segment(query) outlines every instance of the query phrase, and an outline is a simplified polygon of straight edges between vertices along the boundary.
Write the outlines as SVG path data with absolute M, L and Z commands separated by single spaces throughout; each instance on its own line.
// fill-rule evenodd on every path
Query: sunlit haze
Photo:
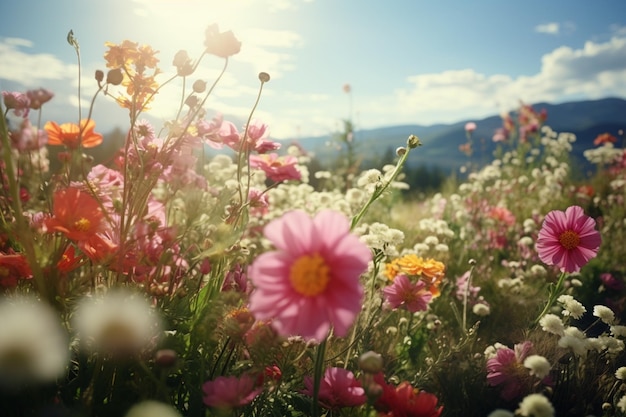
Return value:
M 106 2 L 25 0 L 0 4 L 0 90 L 21 90 L 42 87 L 55 91 L 56 97 L 45 110 L 44 116 L 62 122 L 75 120 L 78 103 L 85 111 L 96 88 L 93 71 L 104 68 L 105 41 L 119 42 L 126 39 L 150 45 L 159 52 L 164 79 L 175 72 L 171 59 L 178 50 L 185 48 L 193 59 L 202 53 L 205 27 L 216 22 L 222 30 L 232 30 L 243 45 L 240 53 L 231 58 L 226 74 L 207 103 L 209 114 L 220 112 L 239 121 L 246 119 L 259 91 L 258 73 L 263 70 L 271 75 L 254 116 L 270 125 L 273 138 L 286 139 L 327 134 L 337 130 L 341 119 L 352 116 L 358 129 L 405 124 L 430 124 L 475 119 L 509 110 L 519 102 L 560 102 L 608 97 L 626 97 L 626 3 L 621 0 L 594 2 L 575 0 L 508 2 L 488 0 L 478 2 L 374 1 L 288 0 L 230 1 L 158 0 L 111 0 Z M 124 125 L 125 111 L 100 96 L 93 116 L 103 129 Z M 181 92 L 174 86 L 162 90 L 152 110 L 153 116 L 163 121 L 173 117 Z M 192 77 L 212 82 L 222 68 L 222 59 L 208 55 Z M 70 28 L 81 46 L 82 93 L 80 102 L 77 95 L 78 67 L 74 51 L 65 40 Z M 342 91 L 343 84 L 351 84 L 352 98 Z

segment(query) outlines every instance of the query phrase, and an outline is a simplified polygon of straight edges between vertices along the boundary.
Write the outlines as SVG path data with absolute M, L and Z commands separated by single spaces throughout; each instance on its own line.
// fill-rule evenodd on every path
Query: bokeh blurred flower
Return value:
M 274 153 L 269 154 L 257 155 L 250 155 L 250 167 L 259 169 L 263 171 L 269 179 L 275 182 L 280 182 L 288 180 L 300 180 L 302 175 L 297 167 L 297 158 L 290 156 L 279 156 Z
M 250 310 L 258 320 L 270 320 L 280 335 L 287 336 L 299 335 L 306 339 L 324 340 L 332 326 L 337 336 L 344 337 L 360 310 L 363 290 L 359 279 L 372 257 L 369 248 L 350 232 L 349 221 L 343 214 L 328 210 L 321 211 L 313 219 L 303 211 L 297 210 L 287 213 L 267 225 L 264 231 L 265 237 L 273 243 L 277 250 L 261 254 L 247 270 L 255 288 L 250 297 Z
M 541 394 L 529 394 L 520 402 L 519 407 L 516 411 L 517 414 L 527 417 L 554 417 L 555 413 L 554 408 L 548 399 Z
M 205 405 L 220 409 L 231 409 L 246 405 L 253 401 L 256 396 L 263 390 L 263 386 L 257 386 L 256 379 L 246 373 L 240 377 L 234 376 L 220 376 L 213 380 L 207 381 L 202 385 L 203 395 L 203 401 Z
M 100 145 L 103 139 L 102 135 L 94 131 L 95 127 L 95 122 L 91 119 L 84 119 L 80 122 L 80 126 L 74 123 L 64 123 L 60 125 L 53 121 L 49 121 L 43 126 L 48 134 L 48 145 L 62 145 L 72 150 L 78 149 L 79 147 L 88 148 L 94 147 Z
M 427 285 L 430 292 L 436 297 L 440 295 L 439 286 L 444 277 L 445 266 L 442 262 L 429 258 L 423 258 L 414 254 L 408 254 L 393 260 L 385 265 L 385 274 L 389 280 L 393 280 L 398 274 L 402 273 L 411 276 L 419 276 Z
M 170 405 L 152 400 L 145 400 L 134 405 L 125 415 L 125 417 L 179 417 L 182 415 L 177 410 Z
M 477 126 L 475 122 L 467 122 L 464 127 L 466 132 L 469 133 L 471 133 L 476 130 Z
M 536 246 L 539 257 L 545 264 L 558 266 L 564 272 L 577 272 L 591 259 L 595 257 L 599 249 L 601 238 L 600 234 L 595 228 L 595 223 L 594 219 L 586 215 L 580 206 L 569 206 L 565 212 L 557 210 L 552 211 L 547 214 L 542 227 L 539 233 Z
M 611 134 L 607 132 L 597 135 L 593 142 L 594 145 L 597 146 L 607 143 L 615 143 L 617 140 L 617 138 Z
M 51 381 L 60 376 L 65 370 L 69 362 L 69 348 L 67 335 L 63 329 L 60 321 L 53 309 L 43 302 L 33 298 L 24 297 L 13 299 L 8 298 L 0 300 L 0 385 L 7 387 L 16 387 L 24 384 Z
M 523 365 L 530 370 L 530 375 L 536 376 L 540 379 L 544 378 L 549 374 L 551 367 L 550 363 L 545 357 L 538 355 L 530 355 L 523 361 Z
M 326 369 L 323 377 L 320 383 L 318 398 L 321 405 L 326 408 L 332 410 L 337 410 L 344 407 L 352 407 L 361 405 L 366 402 L 365 392 L 360 383 L 351 371 L 343 368 L 332 367 Z M 305 389 L 303 393 L 309 396 L 313 396 L 313 378 L 307 375 L 304 379 Z
M 205 41 L 204 43 L 207 53 L 218 56 L 218 57 L 227 58 L 240 52 L 241 46 L 241 42 L 237 40 L 232 31 L 220 32 L 217 24 L 213 24 L 208 26 L 205 32 Z
M 161 321 L 157 312 L 144 297 L 127 291 L 117 290 L 112 290 L 102 296 L 94 297 L 84 297 L 79 303 L 73 315 L 72 326 L 79 338 L 83 347 L 117 358 L 134 355 L 149 347 L 160 336 L 161 326 Z
M 420 311 L 424 311 L 428 309 L 428 305 L 433 297 L 432 293 L 426 288 L 426 283 L 422 280 L 412 283 L 405 274 L 400 274 L 395 277 L 392 284 L 383 289 L 384 299 L 388 306 L 393 309 L 402 307 L 413 313 Z
M 19 92 L 14 92 L 2 91 L 3 101 L 5 106 L 7 110 L 13 110 L 13 115 L 26 118 L 28 116 L 30 108 L 30 100 L 26 94 Z
M 27 279 L 32 277 L 32 271 L 28 264 L 26 257 L 22 254 L 16 253 L 10 250 L 6 253 L 0 252 L 0 288 L 12 288 L 16 287 L 19 280 L 22 279 Z

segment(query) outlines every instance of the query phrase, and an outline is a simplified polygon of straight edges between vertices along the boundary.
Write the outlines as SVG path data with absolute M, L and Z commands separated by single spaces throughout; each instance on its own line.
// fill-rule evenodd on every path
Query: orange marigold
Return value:
M 81 146 L 85 148 L 89 148 L 97 146 L 102 143 L 103 138 L 101 134 L 95 132 L 95 122 L 91 119 L 84 119 L 80 121 L 80 126 L 74 123 L 64 123 L 60 125 L 52 121 L 48 121 L 44 127 L 48 135 L 48 145 L 63 145 L 72 150 L 77 149 Z
M 445 275 L 445 265 L 441 262 L 431 258 L 425 259 L 414 254 L 408 254 L 398 258 L 394 259 L 391 263 L 387 263 L 385 269 L 385 274 L 389 280 L 393 280 L 398 274 L 403 274 L 417 276 L 428 285 L 429 291 L 435 296 L 440 295 L 439 286 Z

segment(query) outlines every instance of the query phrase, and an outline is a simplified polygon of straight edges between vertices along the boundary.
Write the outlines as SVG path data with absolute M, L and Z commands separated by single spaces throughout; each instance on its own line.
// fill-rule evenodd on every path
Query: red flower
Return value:
M 374 378 L 375 382 L 382 387 L 382 394 L 374 404 L 374 408 L 378 411 L 380 416 L 387 417 L 439 417 L 443 410 L 443 406 L 437 407 L 438 398 L 434 395 L 417 389 L 412 386 L 406 381 L 402 382 L 396 387 L 387 384 L 384 379 L 383 374 L 379 373 Z
M 0 288 L 15 288 L 19 279 L 26 279 L 32 277 L 32 273 L 30 268 L 24 255 L 13 253 L 5 254 L 0 252 Z
M 66 235 L 70 239 L 76 241 L 85 241 L 95 236 L 99 230 L 103 216 L 100 206 L 96 200 L 90 195 L 75 187 L 68 187 L 68 188 L 56 191 L 53 198 L 53 217 L 46 220 L 45 225 L 49 232 L 60 232 Z
M 80 126 L 73 123 L 66 123 L 59 125 L 52 121 L 47 122 L 44 127 L 48 135 L 48 144 L 53 145 L 63 145 L 70 149 L 77 149 L 81 146 L 85 148 L 89 148 L 97 146 L 102 143 L 103 138 L 101 134 L 95 132 L 95 122 L 90 119 L 85 119 L 80 122 Z
M 603 133 L 598 135 L 594 140 L 593 145 L 598 146 L 607 143 L 614 143 L 618 140 L 617 139 L 616 137 L 607 132 L 608 133 Z

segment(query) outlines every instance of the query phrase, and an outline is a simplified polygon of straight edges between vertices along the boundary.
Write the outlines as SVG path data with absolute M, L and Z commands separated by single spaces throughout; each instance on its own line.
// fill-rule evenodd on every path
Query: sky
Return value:
M 343 119 L 350 118 L 358 129 L 414 124 L 427 125 L 478 119 L 514 109 L 520 101 L 556 103 L 610 97 L 626 98 L 626 0 L 530 0 L 522 1 L 484 0 L 476 1 L 456 0 L 152 0 L 23 0 L 0 3 L 0 90 L 19 91 L 42 87 L 52 90 L 56 97 L 43 109 L 42 118 L 60 123 L 77 120 L 79 104 L 84 116 L 97 87 L 93 75 L 96 69 L 106 70 L 104 58 L 105 42 L 120 43 L 126 39 L 158 49 L 163 80 L 176 72 L 171 61 L 178 50 L 185 49 L 193 59 L 202 53 L 205 27 L 215 22 L 222 31 L 231 30 L 242 43 L 241 52 L 230 59 L 227 71 L 206 103 L 209 117 L 221 112 L 227 120 L 246 121 L 259 91 L 258 72 L 268 72 L 272 79 L 265 85 L 254 117 L 267 124 L 274 139 L 288 139 L 329 134 L 339 130 Z M 92 116 L 103 133 L 115 126 L 128 126 L 128 113 L 105 97 L 97 96 Z M 164 122 L 173 118 L 181 95 L 180 83 L 162 89 L 150 112 L 154 121 Z M 224 64 L 221 58 L 206 55 L 190 80 L 203 79 L 211 84 Z M 81 94 L 78 98 L 78 67 L 75 51 L 65 40 L 70 28 L 81 46 Z M 352 89 L 348 95 L 343 88 L 348 83 Z

